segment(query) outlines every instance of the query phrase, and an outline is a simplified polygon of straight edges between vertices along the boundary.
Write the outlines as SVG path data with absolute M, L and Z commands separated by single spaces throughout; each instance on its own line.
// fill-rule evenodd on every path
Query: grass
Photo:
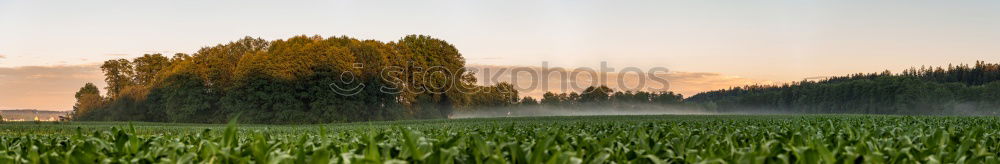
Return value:
M 234 125 L 99 122 L 43 123 L 0 123 L 0 163 L 175 163 L 179 162 L 240 163 L 523 163 L 809 163 L 915 163 L 954 162 L 997 163 L 1000 150 L 1000 120 L 994 117 L 957 117 L 846 115 L 785 115 L 763 116 L 713 115 L 666 115 L 662 116 L 613 116 L 537 117 L 402 121 L 309 125 Z

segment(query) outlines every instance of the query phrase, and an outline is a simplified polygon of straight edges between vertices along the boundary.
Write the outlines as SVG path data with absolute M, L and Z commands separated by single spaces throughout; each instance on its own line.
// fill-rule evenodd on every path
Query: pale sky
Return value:
M 709 73 L 765 81 L 793 81 L 809 77 L 839 75 L 861 72 L 877 72 L 887 69 L 896 71 L 912 66 L 929 65 L 938 66 L 953 63 L 972 63 L 978 59 L 996 63 L 1000 57 L 1000 0 L 894 0 L 766 1 L 732 0 L 569 1 L 515 0 L 485 1 L 451 0 L 437 1 L 258 1 L 250 0 L 228 1 L 74 1 L 0 0 L 0 70 L 8 84 L 0 80 L 0 108 L 43 106 L 54 109 L 67 103 L 60 100 L 57 105 L 8 105 L 22 103 L 2 100 L 6 97 L 25 97 L 12 84 L 14 80 L 29 81 L 9 71 L 27 71 L 41 68 L 76 68 L 115 58 L 130 58 L 147 53 L 191 53 L 200 48 L 251 36 L 273 40 L 304 34 L 328 36 L 345 35 L 361 39 L 392 41 L 408 34 L 425 34 L 446 40 L 455 45 L 471 64 L 537 66 L 547 60 L 551 65 L 564 67 L 597 66 L 603 60 L 616 67 L 666 67 L 673 71 Z M 94 80 L 92 75 L 81 73 L 89 81 Z

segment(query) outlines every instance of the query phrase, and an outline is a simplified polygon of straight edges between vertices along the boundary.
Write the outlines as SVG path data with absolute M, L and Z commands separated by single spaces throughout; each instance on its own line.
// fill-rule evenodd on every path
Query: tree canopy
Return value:
M 78 93 L 74 116 L 78 120 L 115 120 L 219 123 L 241 113 L 241 121 L 257 123 L 310 123 L 385 120 L 413 118 L 440 118 L 449 116 L 454 109 L 467 105 L 470 101 L 463 88 L 473 86 L 474 78 L 464 71 L 464 59 L 454 46 L 443 40 L 421 35 L 410 35 L 391 43 L 342 37 L 298 36 L 287 39 L 270 41 L 248 37 L 233 42 L 203 48 L 192 54 L 176 54 L 169 58 L 161 54 L 147 54 L 131 60 L 119 59 L 106 61 L 101 67 L 105 74 L 108 94 L 102 96 L 92 84 L 88 84 Z M 347 94 L 334 91 L 341 86 L 365 86 Z

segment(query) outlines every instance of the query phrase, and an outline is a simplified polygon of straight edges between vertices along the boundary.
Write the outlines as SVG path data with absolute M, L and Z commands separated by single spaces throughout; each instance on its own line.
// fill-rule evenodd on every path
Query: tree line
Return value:
M 464 71 L 464 59 L 454 46 L 443 40 L 421 35 L 409 35 L 397 41 L 387 42 L 340 37 L 298 36 L 283 40 L 270 41 L 248 37 L 233 42 L 203 48 L 192 54 L 176 54 L 170 57 L 159 54 L 148 54 L 131 60 L 123 59 L 105 61 L 102 66 L 108 93 L 102 95 L 96 86 L 88 83 L 76 94 L 77 101 L 72 114 L 75 120 L 220 123 L 239 113 L 243 122 L 262 123 L 307 123 L 340 122 L 446 117 L 456 108 L 468 103 L 470 97 L 458 87 L 473 85 L 472 75 Z M 348 86 L 365 86 L 349 94 L 344 94 L 331 91 L 331 84 L 344 82 L 345 73 L 351 74 Z M 432 67 L 450 70 L 421 76 L 416 72 Z
M 447 118 L 457 110 L 489 110 L 524 106 L 569 107 L 599 104 L 619 104 L 614 102 L 641 102 L 680 103 L 682 96 L 673 93 L 625 92 L 613 92 L 605 86 L 592 87 L 583 93 L 558 94 L 548 93 L 540 101 L 530 97 L 519 98 L 517 91 L 508 83 L 484 86 L 476 85 L 473 73 L 465 71 L 465 60 L 454 46 L 443 40 L 421 35 L 410 35 L 393 42 L 361 40 L 344 36 L 339 37 L 301 36 L 271 41 L 248 37 L 232 42 L 202 48 L 193 54 L 178 53 L 168 57 L 161 54 L 148 54 L 132 59 L 106 60 L 101 66 L 107 85 L 105 94 L 92 83 L 85 84 L 75 95 L 77 101 L 73 108 L 72 119 L 84 121 L 127 121 L 221 123 L 238 114 L 241 122 L 256 123 L 317 123 L 412 119 Z M 354 90 L 338 92 L 340 87 Z
M 663 109 L 666 107 L 685 105 L 683 95 L 668 91 L 657 92 L 637 91 L 616 91 L 604 85 L 592 86 L 585 89 L 579 93 L 575 92 L 562 93 L 546 92 L 538 99 L 528 96 L 518 98 L 518 92 L 512 84 L 503 82 L 495 85 L 487 86 L 483 86 L 479 91 L 471 94 L 473 104 L 469 110 L 500 110 L 496 112 L 505 112 L 512 109 L 519 110 L 533 110 L 541 108 L 552 109 L 597 109 L 630 110 L 653 109 Z
M 780 85 L 755 85 L 705 92 L 689 97 L 684 101 L 702 104 L 707 110 L 721 112 L 734 112 L 750 110 L 801 113 L 848 113 L 871 114 L 946 114 L 950 115 L 973 114 L 1000 114 L 1000 64 L 987 63 L 983 61 L 978 61 L 973 65 L 962 64 L 945 67 L 931 67 L 911 68 L 899 73 L 884 72 L 832 77 L 816 81 L 804 81 Z
M 177 53 L 169 57 L 161 54 L 148 54 L 132 59 L 107 60 L 101 66 L 107 85 L 104 95 L 97 86 L 87 82 L 75 95 L 77 101 L 73 108 L 72 119 L 87 121 L 128 121 L 220 123 L 240 114 L 241 121 L 251 123 L 320 123 L 410 119 L 446 118 L 458 111 L 510 112 L 514 110 L 563 109 L 661 109 L 672 106 L 695 107 L 710 112 L 735 112 L 748 109 L 803 113 L 939 114 L 997 114 L 1000 103 L 1000 65 L 981 62 L 971 65 L 912 68 L 898 74 L 886 72 L 832 77 L 817 81 L 803 81 L 780 85 L 755 85 L 705 92 L 687 98 L 672 92 L 615 91 L 605 86 L 591 86 L 581 92 L 559 93 L 547 92 L 539 98 L 521 97 L 512 84 L 478 85 L 472 73 L 465 71 L 465 60 L 454 46 L 443 40 L 421 35 L 409 35 L 395 41 L 387 42 L 341 37 L 300 36 L 272 41 L 248 37 L 228 43 L 205 47 L 192 54 Z M 337 92 L 339 87 L 350 88 L 349 93 Z

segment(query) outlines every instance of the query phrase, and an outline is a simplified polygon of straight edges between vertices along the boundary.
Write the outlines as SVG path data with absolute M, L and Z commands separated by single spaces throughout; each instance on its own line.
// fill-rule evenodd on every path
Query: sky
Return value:
M 748 82 L 784 82 L 862 72 L 898 71 L 913 66 L 943 66 L 980 60 L 996 62 L 1000 55 L 1000 0 L 960 0 L 938 1 L 912 0 L 840 0 L 834 1 L 800 0 L 779 1 L 715 0 L 682 1 L 664 0 L 573 1 L 517 0 L 482 1 L 451 0 L 427 1 L 368 1 L 356 0 L 312 1 L 261 1 L 251 0 L 229 1 L 72 1 L 0 0 L 0 108 L 68 109 L 72 104 L 72 93 L 86 82 L 102 83 L 95 64 L 109 59 L 130 58 L 150 53 L 192 53 L 200 48 L 236 40 L 245 36 L 259 37 L 270 40 L 302 35 L 340 36 L 391 41 L 409 34 L 423 34 L 446 40 L 457 47 L 470 64 L 509 66 L 539 66 L 543 62 L 562 67 L 597 67 L 602 61 L 616 67 L 664 67 L 676 72 L 705 73 L 724 79 L 743 79 Z M 723 88 L 742 83 L 720 83 L 702 88 Z

